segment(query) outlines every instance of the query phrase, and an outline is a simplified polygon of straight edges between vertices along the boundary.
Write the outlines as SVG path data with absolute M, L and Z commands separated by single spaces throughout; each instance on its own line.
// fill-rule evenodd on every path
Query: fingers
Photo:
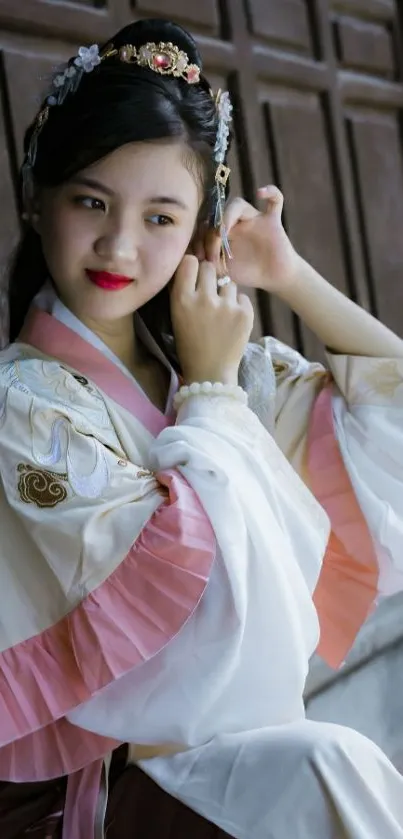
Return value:
M 224 212 L 223 222 L 228 234 L 238 222 L 251 219 L 260 214 L 259 211 L 254 207 L 242 198 L 238 197 L 230 201 Z
M 223 223 L 228 236 L 239 222 L 251 220 L 260 214 L 259 210 L 240 197 L 235 197 L 227 206 L 224 212 Z M 258 197 L 266 202 L 265 214 L 274 213 L 281 219 L 283 209 L 284 199 L 280 190 L 275 185 L 269 185 L 260 188 L 258 191 Z M 221 244 L 221 235 L 219 230 L 215 229 L 210 229 L 205 233 L 204 244 L 204 255 L 206 259 L 214 264 L 218 269 L 220 264 Z
M 204 240 L 204 244 L 205 258 L 216 266 L 217 270 L 219 268 L 221 249 L 221 240 L 220 231 L 214 228 L 209 228 L 206 232 Z
M 198 278 L 199 268 L 199 262 L 196 256 L 185 254 L 176 271 L 171 293 L 174 294 L 191 294 L 195 292 Z
M 231 200 L 224 211 L 223 220 L 223 225 L 228 235 L 237 223 L 241 221 L 249 220 L 259 215 L 259 211 L 242 198 L 238 197 Z M 214 228 L 207 231 L 204 241 L 206 258 L 219 267 L 222 243 L 220 230 Z
M 230 300 L 237 300 L 237 287 L 235 283 L 231 281 L 224 286 L 218 288 L 217 281 L 217 271 L 215 266 L 211 262 L 207 261 L 199 262 L 197 258 L 193 255 L 185 255 L 182 260 L 176 272 L 171 293 L 175 295 L 193 295 L 198 292 L 209 297 L 216 297 L 218 292 L 220 296 Z
M 239 294 L 237 300 L 238 304 L 247 316 L 248 317 L 250 332 L 252 331 L 254 320 L 254 309 L 251 301 L 247 294 Z
M 197 291 L 198 291 L 209 296 L 213 295 L 216 296 L 217 292 L 217 272 L 215 267 L 210 261 L 204 261 L 200 263 L 199 267 L 197 283 Z
M 283 209 L 284 201 L 284 197 L 280 190 L 275 185 L 268 185 L 258 189 L 258 197 L 267 202 L 266 207 L 266 213 L 270 213 L 274 211 L 281 216 Z
M 228 235 L 237 223 L 255 218 L 260 212 L 256 208 L 240 197 L 236 197 L 229 203 L 224 212 L 223 223 Z M 280 190 L 274 185 L 268 185 L 258 189 L 257 196 L 266 202 L 265 214 L 274 212 L 281 218 L 284 202 L 284 197 Z M 220 231 L 216 229 L 210 229 L 205 233 L 204 244 L 204 257 L 218 268 L 219 266 L 221 249 L 221 238 Z M 203 254 L 200 249 L 200 256 Z
M 197 286 L 197 291 L 205 294 L 210 297 L 214 297 L 218 294 L 220 298 L 233 302 L 237 302 L 238 298 L 238 289 L 235 283 L 231 280 L 227 282 L 223 286 L 219 285 L 217 278 L 217 273 L 215 267 L 212 263 L 206 261 L 200 264 Z
M 224 286 L 218 287 L 218 291 L 219 297 L 225 299 L 230 302 L 238 302 L 238 289 L 236 285 L 232 280 Z
M 199 262 L 199 263 L 207 259 L 204 243 L 202 241 L 198 241 L 194 244 L 194 248 L 193 252 L 194 254 L 197 258 Z

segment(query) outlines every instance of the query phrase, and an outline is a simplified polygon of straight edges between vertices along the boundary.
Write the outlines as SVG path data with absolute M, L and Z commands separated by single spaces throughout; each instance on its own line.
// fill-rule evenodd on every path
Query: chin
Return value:
M 136 305 L 130 306 L 126 305 L 124 306 L 120 303 L 107 300 L 98 305 L 89 305 L 76 308 L 75 313 L 80 320 L 88 321 L 112 322 L 122 320 L 132 316 L 137 307 Z

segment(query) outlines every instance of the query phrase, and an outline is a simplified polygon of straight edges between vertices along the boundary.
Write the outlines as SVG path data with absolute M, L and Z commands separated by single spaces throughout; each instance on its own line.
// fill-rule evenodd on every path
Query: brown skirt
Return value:
M 110 791 L 105 826 L 106 839 L 190 839 L 228 839 L 228 834 L 197 814 L 162 790 L 136 766 L 126 766 L 126 751 L 123 747 L 115 752 L 110 771 Z M 0 782 L 0 839 L 61 839 L 66 778 L 55 781 L 17 784 Z

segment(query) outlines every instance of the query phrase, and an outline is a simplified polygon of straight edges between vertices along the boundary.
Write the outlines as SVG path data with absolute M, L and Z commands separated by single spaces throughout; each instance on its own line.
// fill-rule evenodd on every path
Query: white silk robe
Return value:
M 50 313 L 34 308 L 20 340 L 0 355 L 0 466 L 2 482 L 0 592 L 0 778 L 19 781 L 70 774 L 63 839 L 85 839 L 94 834 L 100 771 L 114 745 L 130 742 L 130 756 L 165 789 L 239 839 L 335 839 L 403 839 L 403 780 L 376 746 L 350 729 L 305 720 L 302 695 L 310 657 L 318 647 L 330 663 L 340 663 L 378 596 L 396 590 L 401 580 L 399 530 L 402 526 L 401 498 L 393 490 L 402 477 L 402 393 L 401 360 L 330 358 L 334 382 L 327 373 L 271 339 L 248 348 L 240 377 L 249 393 L 249 409 L 226 397 L 191 397 L 174 417 L 171 400 L 177 384 L 173 371 L 165 415 L 156 409 L 108 350 L 56 301 Z M 395 389 L 386 397 L 376 385 L 386 374 L 396 370 Z M 353 619 L 346 608 L 346 598 L 357 607 Z M 143 329 L 143 339 L 158 353 Z

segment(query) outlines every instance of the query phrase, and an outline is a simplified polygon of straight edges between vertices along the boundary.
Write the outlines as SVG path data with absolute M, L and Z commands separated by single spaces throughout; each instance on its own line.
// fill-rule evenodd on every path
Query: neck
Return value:
M 82 318 L 82 322 L 102 341 L 127 368 L 130 372 L 134 372 L 137 366 L 141 364 L 143 357 L 142 347 L 136 335 L 133 323 L 133 318 L 131 315 L 126 318 L 118 321 L 104 322 L 94 322 L 88 318 Z

